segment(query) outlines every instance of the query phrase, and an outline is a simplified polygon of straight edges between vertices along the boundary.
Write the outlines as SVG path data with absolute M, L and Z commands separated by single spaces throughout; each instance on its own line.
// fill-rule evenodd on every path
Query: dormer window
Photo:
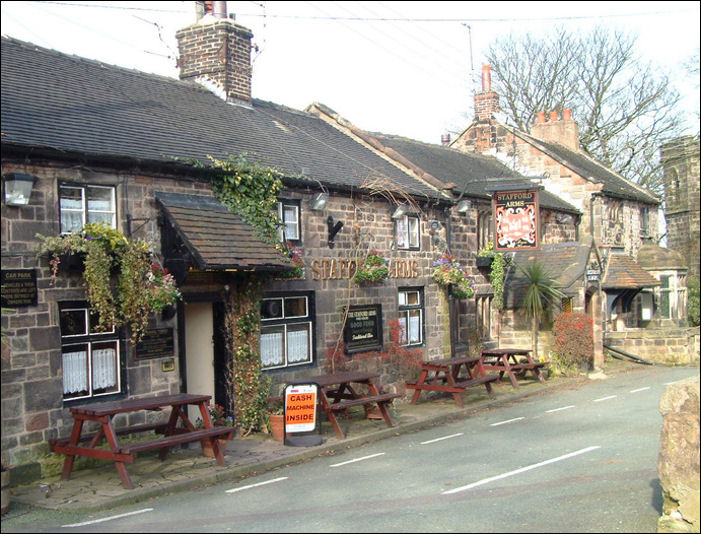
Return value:
M 103 222 L 108 224 L 111 228 L 116 228 L 116 214 L 115 187 L 105 186 L 70 184 L 62 184 L 59 188 L 59 201 L 61 228 L 61 233 L 74 233 L 83 228 L 85 224 Z

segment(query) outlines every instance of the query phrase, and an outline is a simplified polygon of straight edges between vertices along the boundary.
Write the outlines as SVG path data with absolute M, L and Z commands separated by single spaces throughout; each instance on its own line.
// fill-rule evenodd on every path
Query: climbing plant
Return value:
M 503 310 L 504 306 L 503 296 L 504 290 L 504 282 L 506 271 L 506 267 L 510 264 L 505 254 L 494 251 L 494 243 L 490 240 L 478 253 L 478 257 L 492 257 L 492 262 L 490 268 L 489 280 L 492 286 L 494 295 L 493 302 L 493 306 L 499 310 Z
M 225 320 L 228 354 L 225 377 L 229 401 L 226 411 L 234 415 L 238 431 L 242 436 L 267 428 L 265 400 L 269 393 L 269 379 L 262 373 L 260 349 L 260 310 L 262 291 L 268 275 L 261 276 L 253 274 L 246 277 L 236 278 L 232 283 L 230 292 L 225 295 Z M 279 221 L 275 209 L 279 194 L 283 187 L 281 171 L 248 161 L 244 154 L 223 160 L 210 157 L 212 164 L 222 172 L 213 181 L 213 189 L 216 196 L 229 210 L 239 215 L 257 230 L 260 238 L 276 246 L 281 253 L 281 258 L 287 258 L 297 270 L 302 270 L 301 254 L 291 252 L 289 247 L 278 242 Z

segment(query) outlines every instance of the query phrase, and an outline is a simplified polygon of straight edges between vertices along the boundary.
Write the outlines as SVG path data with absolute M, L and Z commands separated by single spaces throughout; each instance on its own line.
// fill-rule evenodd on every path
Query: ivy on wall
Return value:
M 263 289 L 267 276 L 252 274 L 245 277 L 238 277 L 233 281 L 231 291 L 225 297 L 225 323 L 228 353 L 225 379 L 229 400 L 227 412 L 234 415 L 236 425 L 240 435 L 245 436 L 253 432 L 267 428 L 266 399 L 270 392 L 270 380 L 262 373 L 260 349 L 260 308 Z M 279 171 L 248 161 L 244 154 L 224 160 L 209 157 L 214 166 L 223 172 L 213 180 L 213 189 L 216 196 L 229 210 L 239 215 L 259 232 L 259 237 L 277 247 L 285 257 L 290 258 L 289 250 L 278 242 L 279 221 L 275 210 L 278 197 L 283 185 Z

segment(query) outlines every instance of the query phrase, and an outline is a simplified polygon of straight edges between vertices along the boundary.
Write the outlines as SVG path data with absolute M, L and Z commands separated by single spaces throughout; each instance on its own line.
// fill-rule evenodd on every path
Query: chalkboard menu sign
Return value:
M 164 328 L 160 329 L 153 329 L 147 330 L 141 340 L 136 347 L 136 358 L 141 359 L 165 357 L 170 357 L 174 356 L 174 351 L 173 328 Z
M 349 309 L 344 333 L 345 347 L 345 352 L 350 353 L 371 350 L 380 350 L 382 347 L 382 316 L 381 305 L 351 306 Z
M 32 269 L 1 270 L 1 303 L 2 307 L 8 307 L 33 306 L 37 304 L 37 284 L 36 271 Z

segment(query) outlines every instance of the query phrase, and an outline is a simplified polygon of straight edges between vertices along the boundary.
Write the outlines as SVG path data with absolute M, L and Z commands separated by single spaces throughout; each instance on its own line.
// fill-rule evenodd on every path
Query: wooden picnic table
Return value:
M 401 395 L 394 393 L 380 393 L 376 381 L 379 377 L 378 373 L 352 371 L 296 378 L 295 383 L 315 383 L 319 385 L 321 392 L 320 396 L 321 406 L 339 439 L 346 439 L 336 417 L 336 413 L 352 406 L 362 406 L 376 403 L 388 427 L 393 427 L 394 425 L 386 406 Z M 367 393 L 358 391 L 358 386 L 367 389 Z
M 76 456 L 83 456 L 114 461 L 123 486 L 130 489 L 134 487 L 125 464 L 133 463 L 135 453 L 148 450 L 160 449 L 159 458 L 164 459 L 170 447 L 183 443 L 204 440 L 210 441 L 216 459 L 219 465 L 225 465 L 223 451 L 216 438 L 233 433 L 233 428 L 226 426 L 213 426 L 209 410 L 210 395 L 180 394 L 138 398 L 75 406 L 71 407 L 70 411 L 74 421 L 72 432 L 69 439 L 49 440 L 50 451 L 66 455 L 61 479 L 69 479 Z M 171 411 L 167 423 L 148 424 L 138 425 L 117 429 L 113 425 L 113 418 L 118 414 L 143 410 L 158 411 L 171 406 Z M 124 445 L 119 444 L 118 434 L 133 434 L 151 430 L 164 434 L 161 438 Z M 190 404 L 199 406 L 204 428 L 197 429 L 188 418 L 184 408 Z M 82 434 L 85 421 L 91 421 L 101 424 L 97 433 Z M 109 449 L 100 449 L 96 447 L 104 440 L 108 441 Z M 183 422 L 183 427 L 177 427 L 178 422 Z M 80 443 L 86 441 L 90 442 L 86 446 Z
M 481 351 L 482 367 L 486 370 L 499 371 L 499 383 L 506 372 L 514 388 L 520 387 L 516 376 L 525 376 L 526 372 L 531 372 L 540 382 L 546 382 L 540 369 L 547 367 L 550 362 L 537 362 L 532 358 L 530 349 L 512 348 L 501 348 L 497 349 L 487 349 Z M 525 362 L 519 361 L 518 357 L 525 357 Z
M 490 397 L 494 395 L 491 384 L 499 378 L 498 374 L 487 375 L 484 371 L 480 357 L 461 356 L 457 357 L 435 360 L 427 360 L 420 362 L 421 373 L 417 382 L 407 382 L 405 387 L 415 390 L 411 401 L 412 405 L 417 402 L 422 390 L 446 392 L 452 394 L 458 406 L 463 407 L 463 403 L 460 394 L 465 392 L 467 387 L 484 384 Z M 463 368 L 466 374 L 460 373 Z

